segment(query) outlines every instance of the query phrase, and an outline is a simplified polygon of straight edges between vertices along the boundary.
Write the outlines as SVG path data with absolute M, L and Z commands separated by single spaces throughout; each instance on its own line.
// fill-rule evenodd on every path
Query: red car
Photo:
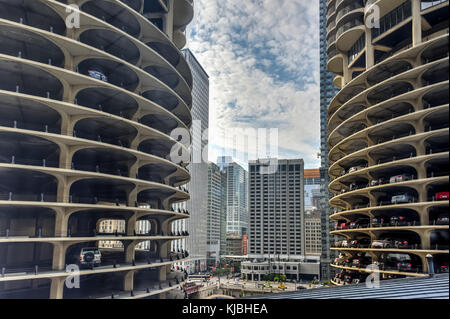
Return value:
M 435 200 L 448 200 L 450 196 L 449 197 L 449 192 L 439 192 L 435 194 Z
M 340 223 L 338 227 L 338 229 L 349 229 L 349 224 L 345 223 Z

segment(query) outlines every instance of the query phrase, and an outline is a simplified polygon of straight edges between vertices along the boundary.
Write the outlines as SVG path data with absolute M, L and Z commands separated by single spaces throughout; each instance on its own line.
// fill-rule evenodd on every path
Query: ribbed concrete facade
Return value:
M 449 98 L 448 1 L 392 0 L 365 1 L 359 0 L 329 0 L 328 5 L 328 69 L 337 75 L 333 82 L 342 89 L 331 102 L 328 109 L 329 122 L 328 135 L 331 184 L 328 189 L 335 195 L 329 202 L 336 209 L 331 218 L 336 224 L 336 230 L 332 232 L 348 242 L 338 242 L 335 249 L 342 254 L 333 266 L 350 274 L 354 278 L 364 273 L 364 267 L 375 262 L 380 267 L 381 279 L 399 276 L 420 276 L 429 271 L 426 256 L 432 255 L 436 272 L 448 271 L 449 146 L 448 135 Z
M 171 222 L 190 217 L 184 212 L 173 211 L 172 205 L 189 199 L 189 193 L 182 187 L 191 179 L 185 163 L 170 158 L 171 148 L 189 155 L 189 145 L 170 135 L 174 128 L 184 128 L 188 133 L 192 122 L 191 111 L 192 74 L 180 51 L 185 43 L 184 29 L 193 17 L 193 2 L 186 0 L 97 0 L 93 1 L 77 0 L 60 1 L 44 0 L 0 0 L 0 139 L 0 298 L 164 298 L 168 292 L 178 287 L 184 277 L 182 272 L 171 271 L 172 264 L 187 257 L 183 251 L 170 251 L 170 240 L 186 237 L 187 233 L 171 233 Z M 112 248 L 101 249 L 102 261 L 98 267 L 80 270 L 80 288 L 69 289 L 65 283 L 67 276 L 66 265 L 76 263 L 83 247 L 104 247 L 103 240 Z M 112 228 L 109 221 L 126 226 Z M 77 5 L 79 10 L 71 11 L 67 5 Z M 147 227 L 136 227 L 138 222 L 147 223 Z M 137 245 L 150 249 L 137 249 Z M 76 26 L 77 16 L 81 25 Z

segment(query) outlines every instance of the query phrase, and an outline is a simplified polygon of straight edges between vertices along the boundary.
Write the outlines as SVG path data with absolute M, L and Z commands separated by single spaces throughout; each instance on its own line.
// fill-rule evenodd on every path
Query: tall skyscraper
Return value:
M 330 250 L 334 239 L 330 233 L 331 229 L 329 217 L 332 211 L 329 204 L 330 194 L 328 188 L 329 181 L 328 168 L 329 168 L 327 134 L 328 136 L 328 106 L 339 89 L 333 84 L 334 75 L 328 71 L 327 67 L 328 59 L 334 49 L 332 46 L 328 46 L 327 38 L 327 4 L 331 1 L 327 0 L 320 0 L 320 120 L 321 142 L 321 150 L 320 154 L 321 162 L 320 171 L 321 187 L 320 191 L 322 195 L 320 199 L 320 205 L 322 233 L 321 277 L 325 279 L 331 279 L 333 271 L 330 266 L 334 256 L 334 252 Z
M 320 169 L 304 169 L 305 205 L 305 244 L 306 254 L 311 255 L 321 255 L 322 243 L 321 239 L 322 237 L 320 202 L 322 195 L 320 191 L 321 187 Z
M 190 259 L 188 262 L 184 263 L 187 268 L 189 273 L 206 270 L 207 242 L 208 191 L 208 162 L 203 162 L 203 158 L 207 159 L 208 153 L 208 141 L 202 139 L 202 135 L 209 126 L 209 76 L 189 49 L 184 49 L 182 52 L 191 70 L 193 79 L 192 98 L 192 107 L 191 111 L 192 115 L 193 123 L 191 130 L 192 141 L 191 152 L 191 163 L 188 167 L 191 175 L 191 180 L 187 185 L 190 195 L 190 200 L 179 205 L 179 208 L 186 209 L 190 212 L 190 220 L 177 221 L 173 228 L 177 230 L 187 230 L 190 236 L 185 239 L 173 244 L 173 246 L 188 250 Z
M 189 199 L 189 195 L 182 187 L 191 177 L 184 164 L 168 160 L 172 146 L 188 152 L 187 147 L 170 137 L 169 132 L 175 128 L 189 128 L 192 124 L 190 108 L 192 77 L 187 63 L 180 51 L 185 42 L 184 29 L 193 17 L 193 4 L 190 0 L 100 1 L 73 1 L 23 0 L 19 1 L 0 1 L 1 30 L 0 35 L 0 101 L 0 267 L 5 275 L 0 277 L 0 298 L 103 298 L 107 297 L 126 298 L 164 297 L 167 292 L 179 288 L 183 273 L 170 271 L 175 259 L 185 260 L 186 255 L 169 250 L 173 239 L 185 238 L 185 234 L 170 234 L 173 220 L 189 218 L 188 214 L 173 212 L 172 205 Z M 79 289 L 70 289 L 64 282 L 72 273 L 65 266 L 75 264 L 90 267 L 79 272 L 81 284 Z M 149 221 L 152 225 L 147 234 L 136 234 L 136 225 L 139 220 Z M 73 14 L 80 16 L 80 28 L 66 23 Z M 150 248 L 144 252 L 135 248 L 142 242 L 150 242 Z M 68 3 L 80 3 L 79 11 L 71 9 Z M 102 241 L 109 242 L 111 248 L 103 249 Z M 149 20 L 149 16 L 156 17 L 161 23 Z M 105 221 L 115 221 L 114 229 Z
M 225 175 L 225 192 L 226 222 L 226 233 L 240 236 L 247 234 L 248 228 L 248 172 L 241 166 L 232 160 L 232 157 L 226 156 L 222 156 L 217 159 L 217 164 Z
M 257 160 L 249 162 L 249 215 L 248 260 L 241 263 L 241 272 L 248 280 L 263 280 L 265 275 L 272 274 L 284 274 L 290 279 L 298 280 L 302 279 L 309 280 L 320 278 L 320 257 L 316 255 L 306 255 L 306 250 L 304 208 L 304 163 L 302 159 L 293 159 L 291 160 L 279 160 L 276 172 L 269 174 L 260 174 L 268 170 L 262 170 L 267 164 L 267 160 Z
M 435 272 L 448 271 L 449 253 L 448 209 L 449 205 L 449 46 L 449 1 L 402 0 L 396 1 L 344 1 L 330 0 L 328 4 L 328 34 L 329 54 L 328 69 L 336 74 L 335 82 L 342 88 L 331 102 L 328 109 L 329 122 L 328 135 L 331 182 L 329 188 L 333 195 L 330 203 L 336 208 L 331 218 L 337 225 L 333 233 L 350 244 L 338 242 L 334 250 L 344 253 L 353 261 L 352 277 L 364 276 L 366 265 L 374 263 L 382 270 L 381 278 L 415 276 L 429 272 L 428 258 L 432 258 Z M 343 271 L 345 267 L 338 261 L 332 266 Z
M 226 213 L 224 210 L 223 197 L 224 190 L 223 186 L 224 174 L 216 164 L 210 162 L 208 165 L 208 203 L 207 226 L 207 261 L 209 267 L 215 267 L 220 260 L 220 255 L 225 253 L 224 249 L 226 238 L 225 226 L 226 220 Z
M 302 159 L 294 160 L 278 160 L 278 170 L 272 174 L 260 174 L 260 168 L 266 161 L 255 160 L 249 162 L 249 254 L 249 258 L 271 258 L 275 257 L 283 259 L 301 259 L 305 253 L 304 226 L 304 163 Z

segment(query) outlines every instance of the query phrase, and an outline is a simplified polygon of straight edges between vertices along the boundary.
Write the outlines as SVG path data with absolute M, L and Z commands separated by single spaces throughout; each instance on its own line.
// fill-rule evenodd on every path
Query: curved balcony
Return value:
M 330 217 L 337 227 L 330 233 L 343 238 L 333 250 L 339 251 L 341 255 L 332 266 L 342 269 L 351 274 L 364 270 L 364 266 L 376 264 L 383 279 L 395 276 L 421 276 L 429 271 L 426 255 L 431 254 L 437 271 L 448 269 L 448 241 L 449 171 L 447 163 L 449 156 L 448 131 L 449 100 L 448 95 L 448 35 L 433 26 L 420 43 L 412 45 L 410 8 L 401 1 L 370 1 L 365 6 L 376 4 L 381 8 L 381 31 L 373 36 L 375 48 L 375 64 L 367 70 L 360 70 L 346 83 L 341 83 L 342 89 L 332 100 L 329 107 L 328 139 L 331 181 L 328 188 L 334 195 L 329 202 L 336 210 Z M 336 5 L 336 50 L 347 52 L 364 31 L 360 9 L 353 3 L 343 0 Z M 345 71 L 329 63 L 329 69 L 339 79 Z M 393 47 L 388 53 L 376 52 L 384 46 Z
M 188 163 L 175 163 L 169 160 L 172 148 L 177 147 L 189 154 L 188 146 L 170 136 L 173 129 L 182 128 L 189 130 L 192 120 L 190 109 L 192 102 L 192 75 L 186 62 L 172 40 L 144 16 L 142 0 L 75 1 L 80 7 L 80 28 L 69 29 L 64 22 L 68 14 L 67 1 L 1 0 L 0 5 L 0 39 L 4 45 L 0 50 L 0 96 L 3 104 L 0 113 L 0 254 L 6 257 L 1 261 L 3 289 L 1 296 L 12 298 L 17 294 L 8 287 L 15 287 L 22 291 L 23 296 L 51 299 L 101 297 L 104 292 L 98 282 L 108 281 L 108 289 L 121 286 L 114 297 L 125 297 L 124 292 L 135 298 L 157 296 L 178 287 L 185 278 L 174 276 L 169 266 L 187 259 L 188 252 L 170 252 L 170 241 L 188 238 L 188 232 L 172 232 L 172 221 L 189 218 L 189 211 L 173 210 L 173 205 L 190 199 L 188 191 L 182 186 L 190 181 L 190 173 L 183 167 Z M 64 280 L 69 273 L 63 268 L 74 261 L 90 269 L 80 271 L 85 289 L 75 292 L 64 288 Z M 176 0 L 173 9 L 176 30 L 184 29 L 193 17 L 193 2 Z M 85 247 L 89 251 L 101 251 L 101 261 L 95 256 L 95 263 L 80 257 Z M 145 294 L 138 292 L 144 282 L 146 286 Z M 40 281 L 37 286 L 27 287 L 31 281 Z M 105 226 L 115 224 L 115 231 Z

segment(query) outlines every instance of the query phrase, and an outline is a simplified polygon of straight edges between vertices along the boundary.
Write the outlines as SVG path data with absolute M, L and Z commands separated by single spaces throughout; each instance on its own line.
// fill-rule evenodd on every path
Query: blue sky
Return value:
M 210 78 L 209 160 L 216 162 L 217 155 L 235 155 L 237 161 L 245 165 L 245 160 L 257 157 L 256 149 L 247 149 L 246 145 L 230 145 L 226 137 L 237 128 L 252 130 L 259 128 L 278 128 L 278 158 L 304 158 L 306 168 L 319 167 L 320 161 L 316 155 L 320 151 L 319 25 L 319 4 L 317 0 L 196 0 L 194 20 L 187 29 L 188 46 L 208 73 Z M 238 154 L 232 154 L 234 149 Z

